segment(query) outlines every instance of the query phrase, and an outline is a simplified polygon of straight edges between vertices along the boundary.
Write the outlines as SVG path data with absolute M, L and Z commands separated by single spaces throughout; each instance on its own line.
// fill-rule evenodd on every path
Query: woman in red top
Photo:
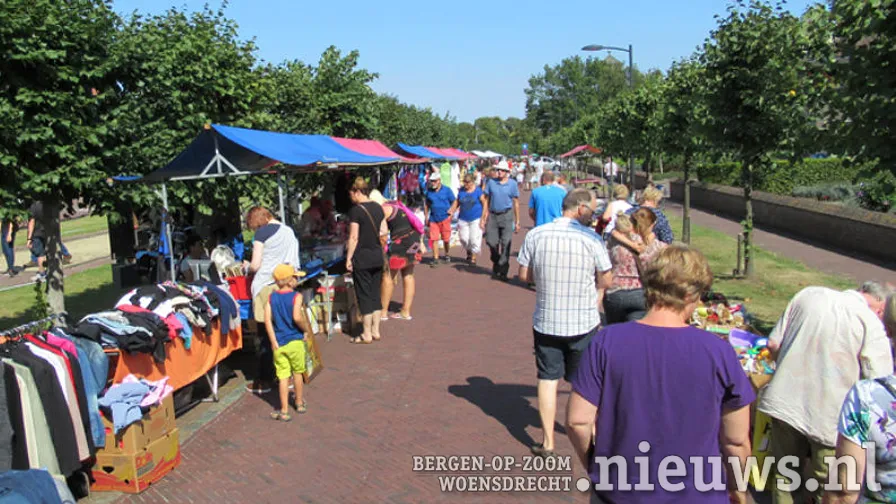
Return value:
M 645 251 L 639 254 L 615 238 L 611 238 L 609 244 L 610 257 L 613 264 L 613 284 L 606 292 L 603 303 L 607 322 L 609 324 L 638 320 L 646 314 L 647 307 L 640 275 L 640 271 L 667 245 L 655 237 L 654 230 L 657 218 L 650 209 L 640 208 L 629 217 L 622 213 L 618 215 L 615 223 L 618 230 L 634 243 L 646 245 Z

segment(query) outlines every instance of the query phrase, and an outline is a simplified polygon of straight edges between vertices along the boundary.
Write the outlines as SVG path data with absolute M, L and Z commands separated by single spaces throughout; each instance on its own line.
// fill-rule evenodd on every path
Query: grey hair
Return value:
M 554 176 L 553 172 L 549 171 L 545 171 L 542 175 L 542 182 L 545 183 L 549 183 L 554 181 Z
M 582 188 L 578 188 L 569 192 L 565 197 L 563 201 L 563 210 L 566 211 L 575 210 L 583 204 L 590 204 L 594 198 L 594 194 L 590 190 Z
M 872 297 L 877 301 L 882 302 L 886 300 L 889 296 L 894 294 L 894 290 L 892 286 L 882 284 L 876 281 L 866 281 L 860 286 L 859 291 Z

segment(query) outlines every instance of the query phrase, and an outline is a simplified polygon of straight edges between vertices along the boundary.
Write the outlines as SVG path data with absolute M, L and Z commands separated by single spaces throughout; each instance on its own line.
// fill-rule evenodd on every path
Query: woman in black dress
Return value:
M 401 310 L 391 315 L 391 319 L 412 320 L 411 309 L 415 293 L 415 286 L 414 267 L 419 261 L 422 255 L 420 248 L 421 240 L 421 233 L 417 231 L 411 223 L 406 208 L 395 202 L 387 201 L 383 206 L 384 213 L 388 227 L 390 239 L 390 243 L 388 251 L 389 274 L 384 276 L 382 287 L 383 312 L 388 314 L 388 308 L 399 273 L 402 277 L 403 291 L 403 300 Z
M 381 338 L 379 329 L 382 305 L 380 289 L 384 264 L 384 256 L 383 245 L 380 239 L 380 227 L 384 217 L 383 209 L 379 204 L 370 200 L 369 196 L 370 190 L 366 181 L 359 177 L 354 182 L 349 191 L 353 206 L 348 213 L 350 223 L 346 263 L 348 271 L 352 274 L 359 307 L 363 322 L 363 332 L 360 337 L 352 338 L 352 343 L 370 343 Z

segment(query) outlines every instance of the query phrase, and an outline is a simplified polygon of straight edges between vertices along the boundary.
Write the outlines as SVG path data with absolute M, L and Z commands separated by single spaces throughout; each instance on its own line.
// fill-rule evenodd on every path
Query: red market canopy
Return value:
M 475 158 L 476 156 L 459 149 L 453 148 L 449 148 L 444 150 L 452 152 L 461 159 L 468 159 Z
M 431 159 L 414 156 L 406 156 L 396 153 L 380 142 L 376 140 L 354 139 L 335 137 L 331 137 L 338 143 L 344 147 L 358 153 L 371 156 L 390 158 L 399 158 L 399 163 L 406 164 L 419 164 L 429 162 Z
M 584 151 L 594 154 L 598 154 L 603 153 L 601 149 L 587 145 L 581 145 L 561 155 L 560 158 L 566 158 L 580 153 Z

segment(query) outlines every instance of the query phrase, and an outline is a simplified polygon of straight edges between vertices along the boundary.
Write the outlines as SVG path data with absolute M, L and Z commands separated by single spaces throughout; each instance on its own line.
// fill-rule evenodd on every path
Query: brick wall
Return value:
M 896 215 L 851 208 L 804 198 L 789 197 L 754 191 L 753 196 L 754 224 L 762 228 L 777 230 L 830 247 L 858 253 L 889 262 L 896 256 Z M 691 207 L 736 219 L 744 219 L 744 206 L 742 189 L 718 185 L 693 182 L 691 188 Z M 670 200 L 683 203 L 684 186 L 681 180 L 659 182 L 670 186 Z M 636 185 L 643 186 L 645 179 L 643 175 L 636 178 Z

